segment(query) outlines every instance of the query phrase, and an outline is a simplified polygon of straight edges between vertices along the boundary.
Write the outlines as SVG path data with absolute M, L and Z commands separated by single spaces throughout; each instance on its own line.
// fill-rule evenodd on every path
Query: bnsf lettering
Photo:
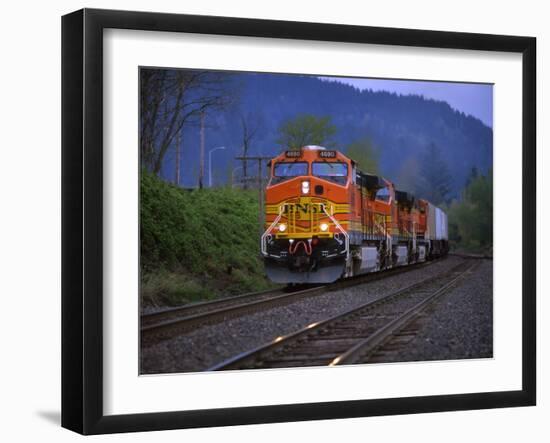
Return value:
M 284 214 L 295 213 L 302 213 L 306 214 L 310 212 L 315 213 L 319 212 L 319 206 L 317 205 L 310 206 L 309 202 L 304 204 L 297 203 L 296 204 L 290 205 L 286 205 L 283 212 Z

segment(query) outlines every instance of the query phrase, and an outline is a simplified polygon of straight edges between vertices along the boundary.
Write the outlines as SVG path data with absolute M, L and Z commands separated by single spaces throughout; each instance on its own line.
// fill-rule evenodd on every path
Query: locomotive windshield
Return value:
M 376 194 L 376 200 L 387 202 L 389 202 L 390 198 L 390 192 L 388 188 L 387 187 L 383 187 L 378 190 Z
M 274 165 L 272 181 L 273 183 L 277 183 L 293 177 L 308 175 L 308 163 L 304 162 L 279 162 Z
M 348 166 L 346 163 L 338 162 L 312 162 L 312 175 L 327 180 L 332 181 L 339 184 L 345 184 L 347 180 L 348 172 Z

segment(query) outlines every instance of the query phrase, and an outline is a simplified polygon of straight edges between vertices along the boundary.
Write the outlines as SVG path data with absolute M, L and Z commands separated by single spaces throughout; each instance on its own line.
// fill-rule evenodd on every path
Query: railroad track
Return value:
M 404 329 L 439 297 L 445 293 L 469 273 L 476 264 L 466 261 L 443 274 L 426 279 L 344 313 L 320 322 L 313 323 L 294 333 L 284 336 L 278 337 L 269 343 L 253 350 L 238 355 L 208 369 L 208 371 L 239 369 L 321 366 L 334 366 L 368 361 L 380 347 L 403 331 L 410 335 L 412 331 Z
M 492 255 L 482 254 L 464 253 L 458 252 L 449 252 L 448 255 L 462 258 L 473 259 L 478 259 L 482 260 L 483 259 L 490 260 L 494 259 Z
M 273 306 L 287 304 L 318 293 L 322 287 L 316 287 L 300 290 L 293 290 L 277 289 L 245 294 L 240 296 L 230 297 L 209 302 L 205 302 L 173 308 L 155 313 L 141 315 L 141 342 L 148 345 L 189 331 L 205 325 L 216 323 L 269 308 Z
M 424 262 L 414 265 L 396 268 L 376 273 L 362 275 L 326 285 L 322 285 L 301 289 L 279 289 L 246 294 L 208 302 L 199 303 L 172 308 L 155 313 L 142 315 L 140 320 L 141 345 L 150 345 L 208 324 L 212 324 L 278 306 L 284 306 L 300 300 L 322 294 L 326 292 L 356 285 L 385 278 L 430 265 L 433 262 Z
M 275 296 L 284 294 L 288 290 L 285 288 L 275 288 L 257 292 L 253 292 L 231 297 L 217 299 L 212 301 L 208 301 L 188 304 L 165 309 L 155 312 L 141 315 L 141 328 L 177 318 L 187 317 L 205 313 L 232 306 L 239 304 L 243 304 L 252 301 L 258 301 L 270 298 Z

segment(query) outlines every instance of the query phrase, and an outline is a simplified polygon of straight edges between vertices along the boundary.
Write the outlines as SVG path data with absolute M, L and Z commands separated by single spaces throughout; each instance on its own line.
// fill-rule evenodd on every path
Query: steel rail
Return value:
M 145 324 L 141 328 L 141 344 L 149 344 L 181 334 L 205 325 L 217 323 L 228 319 L 274 307 L 284 306 L 302 299 L 322 294 L 326 292 L 384 279 L 398 274 L 405 273 L 431 264 L 434 262 L 422 262 L 416 264 L 389 269 L 381 272 L 365 274 L 337 281 L 337 282 L 282 294 L 276 294 L 272 297 L 264 298 L 260 300 L 254 300 L 253 293 L 226 299 L 228 301 L 252 299 L 243 303 L 234 303 L 224 307 L 214 302 L 201 303 L 199 307 L 207 309 L 201 312 L 196 312 L 181 310 L 185 315 L 179 318 L 174 308 L 174 317 L 154 323 Z M 189 306 L 190 310 L 194 306 Z
M 473 259 L 478 259 L 482 260 L 484 259 L 489 260 L 493 260 L 493 256 L 492 255 L 482 254 L 464 253 L 458 252 L 449 252 L 448 255 L 462 258 Z
M 335 358 L 328 366 L 332 366 L 362 362 L 364 363 L 373 352 L 389 338 L 409 324 L 423 312 L 427 306 L 433 303 L 444 294 L 458 281 L 471 271 L 474 265 L 470 265 L 469 267 L 439 289 L 434 292 L 428 297 L 418 303 L 410 309 L 406 311 L 365 339 L 360 341 L 355 345 L 343 354 Z
M 142 343 L 148 344 L 152 341 L 166 339 L 178 334 L 184 333 L 202 326 L 215 323 L 239 316 L 254 312 L 274 306 L 279 306 L 296 301 L 307 296 L 316 295 L 323 292 L 325 286 L 321 286 L 275 296 L 265 299 L 236 304 L 200 313 L 141 327 L 141 337 Z
M 466 262 L 462 262 L 445 273 L 425 279 L 372 301 L 366 303 L 360 306 L 324 320 L 310 324 L 300 330 L 284 336 L 279 336 L 270 342 L 248 351 L 243 352 L 207 369 L 207 371 L 214 371 L 245 368 L 246 367 L 255 367 L 257 363 L 267 359 L 267 357 L 284 348 L 300 342 L 307 342 L 308 337 L 318 336 L 322 332 L 327 330 L 333 326 L 356 317 L 363 313 L 384 305 L 392 301 L 432 283 L 436 282 L 437 280 L 451 275 L 465 265 Z M 327 364 L 333 363 L 341 354 L 339 353 L 329 360 Z M 359 340 L 363 340 L 365 337 L 360 337 L 355 340 L 354 346 Z M 461 275 L 465 272 L 470 269 L 469 265 L 465 271 L 461 271 Z M 325 337 L 330 340 L 330 333 Z M 440 287 L 436 292 L 442 291 Z M 445 288 L 451 286 L 446 284 Z
M 175 317 L 190 316 L 209 311 L 213 311 L 224 306 L 255 299 L 268 295 L 277 295 L 285 293 L 285 288 L 274 288 L 256 292 L 252 292 L 234 296 L 226 297 L 214 300 L 192 303 L 160 310 L 155 312 L 140 315 L 140 324 L 142 328 L 149 325 L 162 322 Z

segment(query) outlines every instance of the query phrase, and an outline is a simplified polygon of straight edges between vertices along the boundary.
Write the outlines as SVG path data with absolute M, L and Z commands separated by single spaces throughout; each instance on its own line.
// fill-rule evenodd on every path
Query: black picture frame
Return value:
M 327 419 L 536 405 L 536 87 L 536 38 L 357 26 L 219 17 L 85 9 L 63 16 L 62 24 L 62 426 L 83 434 L 93 434 Z M 522 54 L 523 83 L 522 112 L 523 255 L 522 270 L 522 389 L 516 391 L 490 392 L 367 400 L 278 405 L 106 416 L 103 411 L 102 275 L 103 263 L 103 149 L 102 145 L 103 129 L 103 30 L 108 28 L 324 41 L 509 52 Z

